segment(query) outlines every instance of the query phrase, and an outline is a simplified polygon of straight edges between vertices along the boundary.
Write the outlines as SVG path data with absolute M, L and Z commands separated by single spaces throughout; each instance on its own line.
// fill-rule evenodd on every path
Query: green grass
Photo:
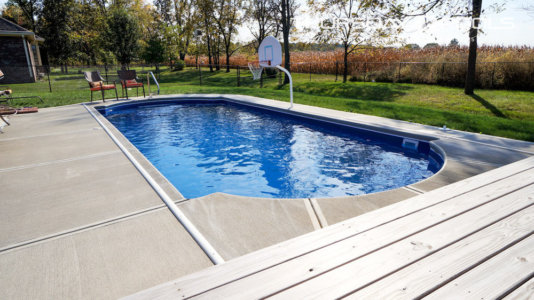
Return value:
M 461 89 L 430 85 L 390 83 L 356 82 L 343 83 L 334 81 L 336 76 L 328 75 L 314 75 L 304 74 L 294 74 L 294 99 L 296 103 L 379 116 L 437 126 L 445 125 L 449 128 L 530 141 L 534 141 L 534 92 L 496 90 L 478 90 L 474 96 L 466 96 Z M 253 81 L 248 70 L 241 70 L 240 87 L 237 87 L 237 74 L 235 69 L 228 73 L 221 71 L 211 73 L 206 69 L 202 69 L 202 86 L 200 83 L 198 70 L 188 69 L 178 72 L 163 71 L 160 75 L 161 94 L 194 93 L 241 94 L 285 101 L 289 101 L 288 86 L 279 87 L 277 78 L 264 79 L 263 88 L 259 88 L 259 81 Z M 52 73 L 52 94 L 48 90 L 48 81 L 31 84 L 10 85 L 16 96 L 39 95 L 44 99 L 44 104 L 21 100 L 15 103 L 22 106 L 35 105 L 42 107 L 56 106 L 89 101 L 89 91 L 87 83 L 76 69 L 71 69 L 72 74 L 62 75 L 57 72 Z M 108 90 L 106 97 L 114 97 L 114 92 Z M 95 92 L 95 100 L 101 95 Z M 136 91 L 130 91 L 129 95 L 134 95 Z

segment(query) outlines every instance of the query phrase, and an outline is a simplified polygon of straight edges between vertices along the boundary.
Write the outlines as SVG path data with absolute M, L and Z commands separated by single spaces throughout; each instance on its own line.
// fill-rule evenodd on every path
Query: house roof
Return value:
M 30 32 L 30 31 L 8 20 L 4 18 L 0 17 L 0 31 L 15 31 Z
M 31 41 L 36 40 L 43 43 L 44 39 L 43 38 L 38 36 L 34 33 L 8 20 L 4 18 L 0 17 L 0 36 L 27 36 Z

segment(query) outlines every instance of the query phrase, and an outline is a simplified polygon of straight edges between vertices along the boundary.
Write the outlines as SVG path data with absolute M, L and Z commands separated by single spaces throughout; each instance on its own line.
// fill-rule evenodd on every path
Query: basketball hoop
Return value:
M 253 79 L 256 80 L 260 79 L 264 67 L 258 62 L 251 62 L 253 63 L 248 63 L 248 66 L 253 76 Z

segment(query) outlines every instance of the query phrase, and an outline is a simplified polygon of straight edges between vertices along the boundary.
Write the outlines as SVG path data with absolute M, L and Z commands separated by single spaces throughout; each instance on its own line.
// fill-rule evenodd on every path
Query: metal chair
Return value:
M 104 80 L 100 74 L 99 71 L 86 71 L 85 73 L 84 71 L 85 79 L 88 81 L 91 93 L 91 103 L 93 100 L 93 92 L 96 91 L 101 91 L 102 95 L 102 99 L 104 103 L 105 101 L 105 90 L 110 90 L 114 89 L 115 91 L 117 101 L 118 99 L 118 95 L 115 82 L 113 80 L 113 84 L 104 84 Z
M 126 99 L 128 99 L 128 88 L 136 88 L 136 93 L 138 97 L 139 95 L 138 91 L 139 87 L 142 87 L 143 93 L 143 97 L 145 97 L 145 93 L 144 84 L 143 84 L 141 79 L 137 78 L 136 71 L 134 70 L 117 70 L 118 77 L 121 82 L 121 87 L 122 97 L 124 97 L 124 91 L 126 91 Z

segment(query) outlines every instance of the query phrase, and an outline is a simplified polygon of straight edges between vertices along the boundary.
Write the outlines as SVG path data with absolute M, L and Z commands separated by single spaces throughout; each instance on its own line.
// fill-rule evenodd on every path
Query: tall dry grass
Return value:
M 360 49 L 349 56 L 349 72 L 351 80 L 360 81 L 402 82 L 433 84 L 452 86 L 463 86 L 466 74 L 468 47 L 437 47 L 425 49 L 376 48 Z M 478 88 L 488 88 L 530 90 L 534 90 L 534 48 L 526 46 L 518 47 L 495 47 L 483 46 L 478 48 L 477 73 L 476 79 Z M 341 74 L 343 67 L 343 51 L 296 51 L 291 53 L 291 71 L 299 73 L 326 74 Z M 257 60 L 257 57 L 240 54 L 235 54 L 230 61 L 231 66 L 247 67 L 247 62 Z M 186 57 L 186 63 L 195 64 L 195 57 Z M 198 60 L 203 64 L 207 64 L 207 57 L 203 57 Z

